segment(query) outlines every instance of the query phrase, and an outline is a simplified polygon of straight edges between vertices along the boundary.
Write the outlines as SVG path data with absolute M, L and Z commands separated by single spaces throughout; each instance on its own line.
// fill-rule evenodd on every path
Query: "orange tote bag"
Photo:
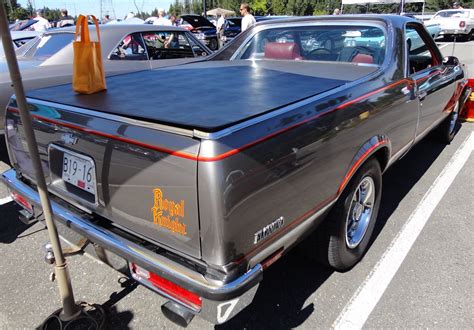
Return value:
M 91 41 L 89 31 L 88 20 L 86 16 L 80 15 L 77 21 L 76 26 L 75 40 L 73 43 L 74 54 L 73 65 L 73 90 L 81 94 L 90 94 L 101 91 L 106 89 L 106 85 L 103 66 L 100 39 L 100 34 L 97 20 L 92 14 L 91 17 L 96 27 L 98 41 Z

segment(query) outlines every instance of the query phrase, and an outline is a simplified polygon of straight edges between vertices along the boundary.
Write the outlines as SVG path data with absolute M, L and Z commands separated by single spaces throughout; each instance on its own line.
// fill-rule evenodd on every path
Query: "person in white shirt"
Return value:
M 165 18 L 166 13 L 165 10 L 160 8 L 158 11 L 158 16 L 159 16 L 153 23 L 154 25 L 171 26 L 172 26 L 172 22 L 169 19 Z
M 223 39 L 224 35 L 226 21 L 225 20 L 225 14 L 221 14 L 221 15 L 218 20 L 216 25 L 218 40 L 219 44 L 219 48 L 223 47 L 224 41 Z
M 43 12 L 40 8 L 36 11 L 36 15 L 38 15 L 33 19 L 37 21 L 36 23 L 32 25 L 33 30 L 43 32 L 50 28 L 50 24 L 48 20 L 42 17 Z
M 250 6 L 246 3 L 242 3 L 240 6 L 240 12 L 243 17 L 242 19 L 241 26 L 241 30 L 242 32 L 249 28 L 251 26 L 256 23 L 256 21 L 254 17 L 250 12 Z

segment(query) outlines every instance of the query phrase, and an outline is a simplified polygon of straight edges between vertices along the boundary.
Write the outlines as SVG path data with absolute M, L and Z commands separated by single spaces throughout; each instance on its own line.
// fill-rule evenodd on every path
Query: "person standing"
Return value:
M 69 26 L 73 26 L 75 25 L 74 18 L 68 15 L 68 13 L 67 9 L 61 9 L 60 14 L 61 12 L 61 18 L 57 23 L 57 27 L 59 28 Z
M 250 6 L 246 3 L 242 3 L 240 6 L 240 12 L 243 17 L 242 19 L 241 26 L 241 31 L 243 32 L 254 24 L 256 23 L 256 21 L 254 17 L 250 12 Z
M 172 22 L 169 19 L 165 18 L 166 13 L 164 9 L 160 8 L 158 11 L 158 15 L 159 17 L 155 20 L 154 20 L 153 24 L 156 25 L 168 26 L 172 26 Z
M 32 25 L 32 29 L 35 31 L 43 32 L 50 28 L 50 24 L 48 20 L 42 17 L 43 13 L 43 11 L 42 9 L 38 9 L 36 12 L 36 17 L 34 18 L 33 19 L 37 21 L 36 23 Z
M 226 24 L 225 15 L 226 14 L 222 13 L 217 21 L 216 30 L 217 28 L 217 34 L 219 46 L 220 49 L 223 46 L 224 42 L 224 35 Z

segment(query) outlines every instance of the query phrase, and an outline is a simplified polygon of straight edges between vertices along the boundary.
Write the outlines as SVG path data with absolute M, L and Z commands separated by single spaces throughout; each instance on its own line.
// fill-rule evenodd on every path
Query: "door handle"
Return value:
M 427 94 L 427 92 L 425 91 L 421 91 L 418 93 L 418 97 L 420 101 L 422 101 L 426 98 Z

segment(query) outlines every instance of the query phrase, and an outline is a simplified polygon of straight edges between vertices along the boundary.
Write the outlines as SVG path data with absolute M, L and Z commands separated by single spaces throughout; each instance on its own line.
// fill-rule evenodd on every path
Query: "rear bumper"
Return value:
M 73 242 L 79 239 L 88 240 L 94 243 L 95 250 L 101 248 L 110 255 L 114 256 L 115 261 L 107 264 L 117 269 L 123 268 L 128 262 L 132 262 L 202 297 L 202 310 L 190 310 L 194 313 L 215 324 L 223 323 L 251 303 L 259 284 L 263 277 L 263 269 L 261 265 L 257 265 L 241 276 L 227 283 L 210 279 L 195 270 L 182 265 L 129 240 L 95 224 L 85 217 L 54 201 L 51 201 L 54 218 L 58 226 L 58 230 L 62 237 L 71 242 L 71 237 L 75 237 Z M 1 179 L 11 191 L 18 193 L 34 205 L 35 210 L 40 210 L 41 206 L 38 192 L 17 178 L 14 169 L 3 172 Z M 150 288 L 166 298 L 179 302 L 155 288 Z M 230 312 L 228 306 L 234 306 Z M 122 258 L 122 265 L 119 264 Z
M 469 33 L 470 32 L 464 29 L 446 29 L 442 31 L 441 30 L 440 35 L 468 35 Z

